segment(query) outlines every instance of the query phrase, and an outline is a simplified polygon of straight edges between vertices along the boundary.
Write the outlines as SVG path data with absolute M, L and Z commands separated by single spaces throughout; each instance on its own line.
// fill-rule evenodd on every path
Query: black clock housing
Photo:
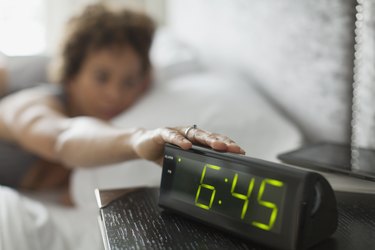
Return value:
M 160 206 L 235 235 L 244 239 L 279 249 L 305 249 L 327 238 L 334 233 L 337 227 L 337 212 L 335 195 L 328 181 L 321 174 L 293 167 L 230 153 L 224 153 L 201 147 L 195 146 L 189 150 L 183 150 L 176 146 L 166 143 L 165 150 L 159 200 Z

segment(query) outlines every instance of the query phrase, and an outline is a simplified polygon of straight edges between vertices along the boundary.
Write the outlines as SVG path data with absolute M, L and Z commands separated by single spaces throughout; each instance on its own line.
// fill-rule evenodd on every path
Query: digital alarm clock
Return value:
M 305 170 L 230 153 L 224 153 L 201 147 L 194 146 L 189 151 L 170 144 L 166 144 L 165 149 L 159 200 L 160 206 L 235 235 L 250 241 L 260 243 L 277 249 L 305 249 L 319 242 L 333 234 L 337 227 L 337 210 L 334 192 L 325 178 L 319 174 Z

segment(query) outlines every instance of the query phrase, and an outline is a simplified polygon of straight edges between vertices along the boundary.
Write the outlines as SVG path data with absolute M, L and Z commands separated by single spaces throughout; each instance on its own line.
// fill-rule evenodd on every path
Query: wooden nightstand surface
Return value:
M 100 213 L 99 220 L 106 249 L 268 249 L 253 243 L 244 241 L 212 228 L 161 209 L 158 206 L 159 188 L 139 188 L 137 189 L 103 190 L 96 191 Z M 332 250 L 338 249 L 343 250 L 365 250 L 372 249 L 375 245 L 375 195 L 369 194 L 357 194 L 341 192 L 336 192 L 339 215 L 339 223 L 338 228 L 334 235 L 311 249 L 315 250 L 327 249 Z

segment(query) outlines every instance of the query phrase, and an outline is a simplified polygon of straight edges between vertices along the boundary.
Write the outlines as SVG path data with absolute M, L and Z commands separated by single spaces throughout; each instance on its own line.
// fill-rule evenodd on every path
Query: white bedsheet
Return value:
M 82 250 L 86 249 L 95 250 L 99 250 L 103 249 L 103 245 L 97 223 L 98 210 L 95 208 L 69 208 L 47 200 L 42 194 L 27 196 L 7 187 L 0 186 L 0 250 L 50 250 L 64 250 L 73 249 Z

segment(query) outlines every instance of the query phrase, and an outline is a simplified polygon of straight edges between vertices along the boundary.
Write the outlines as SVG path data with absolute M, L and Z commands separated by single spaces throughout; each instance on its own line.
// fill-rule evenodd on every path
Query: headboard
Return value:
M 356 35 L 355 58 L 355 62 L 354 73 L 353 117 L 352 124 L 353 128 L 352 135 L 352 169 L 368 171 L 375 173 L 375 154 L 369 154 L 364 151 L 357 150 L 363 148 L 375 150 L 375 14 L 375 1 L 371 0 L 358 1 L 357 9 L 355 35 Z

